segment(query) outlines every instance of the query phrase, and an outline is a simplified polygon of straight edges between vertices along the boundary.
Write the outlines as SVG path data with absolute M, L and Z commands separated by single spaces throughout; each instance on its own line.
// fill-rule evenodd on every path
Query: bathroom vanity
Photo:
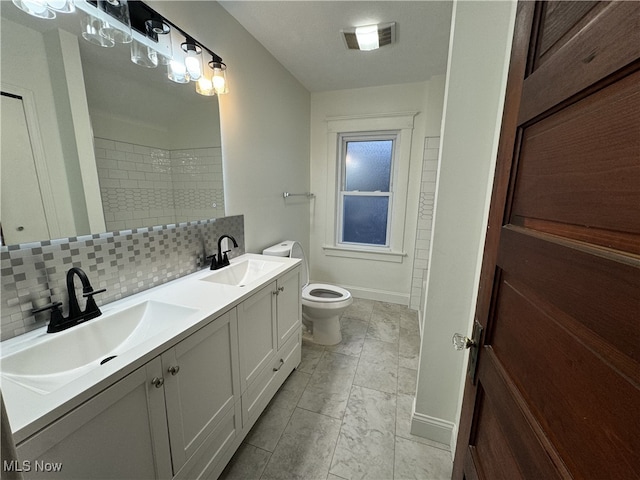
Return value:
M 57 334 L 48 334 L 42 329 L 2 343 L 2 390 L 20 459 L 12 468 L 21 469 L 25 478 L 217 478 L 267 404 L 301 359 L 301 299 L 300 260 L 248 254 L 232 260 L 230 266 L 215 272 L 204 270 L 102 307 L 103 316 Z

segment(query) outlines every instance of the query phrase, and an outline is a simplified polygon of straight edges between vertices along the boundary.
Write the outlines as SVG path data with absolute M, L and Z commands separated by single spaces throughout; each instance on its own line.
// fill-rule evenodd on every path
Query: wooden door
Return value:
M 529 479 L 576 478 L 595 479 L 640 479 L 640 2 L 526 2 L 519 3 L 477 309 L 475 320 L 485 328 L 479 344 L 475 383 L 467 378 L 452 478 Z

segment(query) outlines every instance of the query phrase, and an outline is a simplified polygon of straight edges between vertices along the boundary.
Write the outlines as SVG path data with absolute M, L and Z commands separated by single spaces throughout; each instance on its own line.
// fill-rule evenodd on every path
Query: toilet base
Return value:
M 336 345 L 342 341 L 341 328 L 339 319 L 340 315 L 336 315 L 317 319 L 312 319 L 304 313 L 304 308 L 303 310 L 303 322 L 311 334 L 311 341 L 316 344 L 327 346 Z

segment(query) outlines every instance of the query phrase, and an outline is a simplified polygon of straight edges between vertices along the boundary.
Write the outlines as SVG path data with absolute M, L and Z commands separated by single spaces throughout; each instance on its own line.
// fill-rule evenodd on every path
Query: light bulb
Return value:
M 217 71 L 214 70 L 213 83 L 213 87 L 217 95 L 218 94 L 222 94 L 227 93 L 227 88 L 226 79 L 223 71 L 216 69 Z
M 190 76 L 191 80 L 197 81 L 202 75 L 201 68 L 200 56 L 194 51 L 188 51 L 185 60 L 185 65 L 186 69 Z
M 378 25 L 367 25 L 369 26 L 356 27 L 355 32 L 356 36 L 360 50 L 364 51 L 368 51 L 377 49 L 379 48 Z
M 206 96 L 212 96 L 216 94 L 213 88 L 213 83 L 211 79 L 203 75 L 198 80 L 196 86 L 196 91 L 200 94 Z
M 169 79 L 177 83 L 188 83 L 190 80 L 186 67 L 183 62 L 175 60 L 171 60 L 167 68 L 168 76 Z
M 48 19 L 52 19 L 56 17 L 55 12 L 49 9 L 46 1 L 42 0 L 13 0 L 14 5 L 30 15 L 39 18 Z

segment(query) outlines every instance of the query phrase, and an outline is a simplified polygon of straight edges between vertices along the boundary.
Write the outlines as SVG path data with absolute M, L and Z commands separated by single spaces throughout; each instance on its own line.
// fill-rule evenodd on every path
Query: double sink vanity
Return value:
M 301 317 L 300 260 L 249 254 L 231 260 L 231 264 L 217 271 L 203 270 L 104 306 L 99 317 L 55 334 L 42 328 L 2 343 L 1 374 L 3 396 L 20 460 L 11 468 L 22 470 L 25 478 L 216 478 L 275 393 L 301 360 Z

